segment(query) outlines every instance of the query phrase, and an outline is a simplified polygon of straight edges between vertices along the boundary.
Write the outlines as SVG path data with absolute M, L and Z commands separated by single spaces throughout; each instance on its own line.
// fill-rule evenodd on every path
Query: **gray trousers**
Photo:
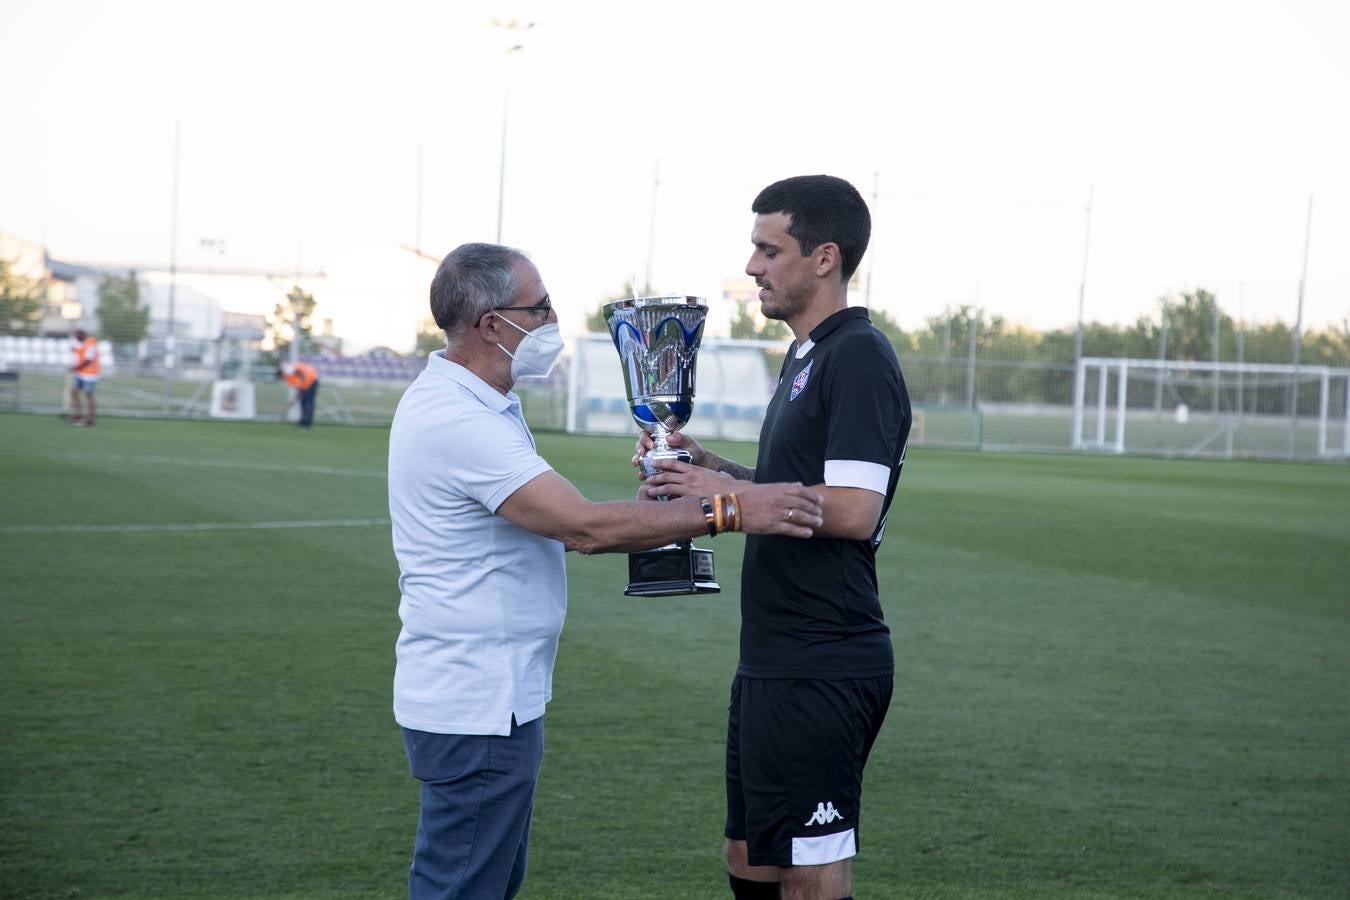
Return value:
M 412 864 L 409 871 L 409 897 L 415 900 L 510 900 L 524 881 L 533 798 L 543 756 L 544 729 L 542 716 L 522 726 L 513 722 L 510 736 L 436 734 L 403 728 L 405 748 L 413 776 L 421 781 L 421 808 Z

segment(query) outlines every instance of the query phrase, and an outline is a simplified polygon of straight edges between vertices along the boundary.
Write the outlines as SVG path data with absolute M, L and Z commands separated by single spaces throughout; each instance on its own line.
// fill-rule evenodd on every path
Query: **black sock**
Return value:
M 728 872 L 729 883 L 735 900 L 779 900 L 780 895 L 779 882 L 767 882 L 753 881 L 739 878 Z

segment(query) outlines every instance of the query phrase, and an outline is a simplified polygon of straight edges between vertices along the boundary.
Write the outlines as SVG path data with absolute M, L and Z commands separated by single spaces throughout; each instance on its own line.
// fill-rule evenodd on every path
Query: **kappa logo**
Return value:
M 814 360 L 811 360 L 795 377 L 792 382 L 789 400 L 791 401 L 803 391 L 806 386 Z
M 832 802 L 819 803 L 813 815 L 804 824 L 804 826 L 818 825 L 825 825 L 844 818 L 833 806 Z

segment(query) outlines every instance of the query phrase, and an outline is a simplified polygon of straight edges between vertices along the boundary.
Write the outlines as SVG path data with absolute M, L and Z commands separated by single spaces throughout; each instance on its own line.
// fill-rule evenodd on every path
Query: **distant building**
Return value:
M 320 355 L 328 357 L 341 357 L 343 353 L 344 343 L 342 338 L 334 334 L 334 324 L 332 318 L 324 318 L 320 330 L 310 336 L 311 341 L 319 347 Z
M 267 324 L 266 315 L 225 311 L 222 315 L 222 321 L 221 338 L 225 340 L 252 342 L 260 342 L 266 334 Z
M 279 273 L 263 270 L 181 267 L 173 275 L 162 265 L 132 266 L 73 262 L 51 258 L 42 244 L 0 232 L 0 257 L 10 262 L 15 273 L 45 284 L 45 300 L 38 328 L 41 337 L 69 337 L 78 327 L 98 335 L 99 284 L 105 276 L 127 277 L 135 272 L 143 304 L 151 310 L 144 340 L 134 347 L 120 347 L 118 355 L 150 365 L 159 365 L 168 357 L 168 335 L 173 334 L 174 365 L 215 366 L 227 358 L 237 357 L 240 344 L 258 345 L 267 331 L 266 315 L 225 311 L 225 303 L 263 309 L 277 303 L 277 284 L 295 279 L 324 279 L 323 273 Z M 327 352 L 341 353 L 342 341 L 333 334 L 332 320 L 325 320 L 322 333 L 313 338 Z M 236 348 L 222 353 L 225 343 Z
M 758 293 L 759 289 L 753 278 L 744 276 L 724 277 L 722 283 L 722 298 L 727 301 L 733 301 L 742 306 L 758 299 Z
M 730 309 L 730 302 L 734 302 L 740 311 L 748 315 L 753 322 L 757 331 L 764 329 L 768 321 L 761 313 L 758 297 L 759 288 L 754 279 L 747 276 L 725 277 L 722 283 L 722 297 L 725 302 L 723 306 Z
M 52 258 L 44 252 L 45 266 L 49 284 L 61 294 L 59 309 L 52 305 L 44 316 L 40 333 L 46 336 L 66 336 L 78 328 L 97 335 L 99 330 L 97 312 L 99 300 L 98 284 L 106 275 L 126 277 L 131 273 L 124 270 L 111 270 L 60 261 Z
M 38 327 L 38 336 L 66 337 L 80 326 L 81 308 L 76 295 L 77 288 L 73 277 L 52 272 L 50 262 L 42 245 L 0 231 L 0 258 L 8 261 L 13 274 L 43 284 L 45 296 Z

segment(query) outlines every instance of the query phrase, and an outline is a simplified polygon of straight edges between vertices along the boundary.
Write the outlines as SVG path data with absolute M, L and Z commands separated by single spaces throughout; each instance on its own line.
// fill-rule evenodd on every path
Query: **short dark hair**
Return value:
M 758 214 L 786 213 L 792 219 L 787 233 L 799 243 L 803 256 L 808 256 L 822 243 L 832 242 L 838 245 L 842 254 L 841 277 L 846 283 L 857 269 L 867 248 L 870 237 L 871 219 L 867 205 L 855 187 L 844 179 L 826 175 L 795 176 L 776 182 L 761 191 L 752 204 L 752 211 Z
M 484 243 L 467 243 L 458 247 L 444 257 L 432 282 L 430 290 L 430 307 L 435 322 L 448 336 L 476 324 L 483 315 L 494 307 L 511 304 L 516 290 L 514 268 L 516 261 L 528 259 L 523 252 L 507 246 Z

